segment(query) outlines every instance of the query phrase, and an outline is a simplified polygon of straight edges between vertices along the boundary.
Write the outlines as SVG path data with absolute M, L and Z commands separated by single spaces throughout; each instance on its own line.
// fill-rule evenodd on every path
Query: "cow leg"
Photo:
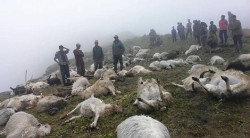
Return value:
M 65 121 L 63 124 L 65 124 L 72 121 L 73 120 L 79 118 L 83 116 L 81 113 L 80 115 L 71 117 L 70 119 Z
M 97 126 L 97 122 L 99 118 L 100 114 L 99 116 L 99 113 L 95 112 L 95 114 L 94 121 L 92 122 L 90 126 L 91 128 L 95 128 Z
M 109 85 L 107 88 L 112 94 L 114 97 L 116 94 L 116 93 L 114 85 L 112 83 L 110 84 Z
M 221 78 L 225 81 L 226 85 L 227 93 L 228 91 L 231 96 L 232 92 L 232 91 L 229 84 L 229 80 L 228 77 L 224 76 L 221 76 Z
M 142 98 L 138 98 L 137 97 L 138 101 L 142 102 L 150 107 L 154 109 L 155 107 L 154 106 L 143 99 Z
M 204 86 L 205 85 L 201 83 L 199 79 L 200 78 L 194 77 L 192 77 L 193 80 L 197 82 L 204 88 L 206 92 L 210 93 L 208 89 Z

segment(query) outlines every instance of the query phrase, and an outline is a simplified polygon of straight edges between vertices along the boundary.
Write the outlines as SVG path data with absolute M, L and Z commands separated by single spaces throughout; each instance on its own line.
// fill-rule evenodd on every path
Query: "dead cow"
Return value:
M 152 78 L 153 79 L 148 79 L 144 81 L 143 82 L 142 78 L 139 78 L 138 82 L 137 93 L 137 98 L 133 105 L 135 105 L 140 109 L 145 111 L 160 110 L 158 109 L 164 110 L 168 106 L 172 99 L 172 97 L 170 93 L 165 91 L 162 86 L 158 84 L 156 80 Z
M 118 112 L 122 112 L 122 108 L 114 104 L 113 105 L 109 104 L 102 103 L 104 102 L 97 98 L 96 98 L 92 95 L 90 98 L 84 101 L 77 105 L 75 109 L 74 109 L 65 116 L 61 118 L 63 118 L 70 115 L 71 114 L 78 110 L 79 111 L 80 109 L 80 114 L 78 116 L 74 116 L 72 117 L 68 120 L 63 123 L 67 123 L 77 118 L 79 118 L 83 116 L 86 117 L 94 117 L 94 121 L 91 123 L 90 127 L 92 127 L 92 128 L 97 126 L 97 122 L 100 116 L 105 116 Z
M 4 129 L 1 133 L 1 135 L 5 134 L 7 138 L 32 138 L 43 137 L 49 134 L 50 134 L 51 128 L 51 126 L 47 124 L 40 124 L 36 118 L 32 115 L 24 112 L 17 112 L 11 116 Z
M 109 93 L 110 91 L 114 97 L 116 94 L 117 93 L 121 93 L 118 91 L 116 91 L 114 86 L 112 82 L 109 78 L 100 78 L 100 79 L 96 81 L 93 85 L 89 87 L 85 90 L 81 92 L 76 94 L 77 95 L 81 96 L 82 99 L 86 99 L 90 97 L 94 94 L 94 96 L 99 97 L 103 95 L 105 95 Z
M 39 101 L 37 104 L 36 110 L 37 108 L 38 112 L 47 112 L 51 115 L 52 115 L 56 114 L 59 110 L 64 108 L 66 106 L 66 102 L 64 98 L 59 97 L 55 96 L 46 96 L 41 99 Z
M 4 100 L 4 101 L 0 103 L 0 109 L 7 108 L 12 108 L 16 111 L 24 110 L 27 109 L 35 107 L 37 104 L 37 102 L 44 96 L 38 95 L 28 94 L 30 95 L 27 95 L 19 96 Z

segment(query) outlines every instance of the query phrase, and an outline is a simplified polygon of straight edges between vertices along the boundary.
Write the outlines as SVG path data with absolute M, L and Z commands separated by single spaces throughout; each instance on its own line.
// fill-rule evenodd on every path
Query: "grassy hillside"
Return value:
M 68 100 L 68 103 L 65 109 L 60 111 L 57 115 L 51 116 L 45 113 L 39 113 L 34 109 L 28 110 L 27 112 L 31 113 L 37 117 L 42 123 L 49 123 L 52 127 L 51 138 L 57 137 L 62 138 L 74 137 L 99 138 L 111 138 L 116 137 L 116 130 L 117 125 L 127 118 L 134 115 L 146 114 L 160 121 L 167 126 L 172 137 L 241 137 L 250 137 L 250 98 L 245 98 L 236 100 L 228 101 L 221 103 L 218 100 L 203 93 L 191 92 L 187 92 L 170 84 L 171 82 L 181 83 L 181 80 L 188 76 L 187 71 L 192 66 L 190 65 L 182 67 L 178 67 L 172 70 L 165 70 L 152 73 L 148 75 L 141 75 L 131 78 L 126 78 L 125 82 L 119 82 L 115 83 L 115 87 L 123 93 L 113 97 L 111 95 L 100 97 L 107 103 L 116 103 L 122 106 L 124 110 L 123 113 L 100 118 L 98 122 L 98 129 L 89 129 L 88 127 L 93 120 L 90 118 L 81 118 L 65 125 L 60 125 L 65 120 L 60 120 L 59 118 L 73 109 L 76 105 L 82 101 L 79 97 L 74 97 Z M 166 90 L 172 93 L 174 100 L 173 104 L 165 111 L 159 111 L 148 113 L 144 113 L 140 111 L 132 105 L 136 97 L 136 85 L 139 77 L 148 78 L 158 78 Z M 159 52 L 175 50 L 185 51 L 192 44 L 196 44 L 190 39 L 182 42 L 172 43 L 170 35 L 164 35 L 163 38 L 164 43 L 162 47 L 152 49 L 149 53 L 148 57 L 151 57 L 155 52 Z M 215 54 L 229 60 L 235 59 L 239 54 L 235 52 L 235 49 L 231 47 L 225 47 L 223 51 L 219 53 L 212 53 L 211 55 L 204 50 L 202 50 L 197 53 L 201 58 L 203 64 L 207 64 L 210 58 Z M 124 43 L 128 51 L 129 47 L 133 45 L 138 45 L 147 48 L 148 44 L 148 38 L 145 36 L 128 40 Z M 248 53 L 250 49 L 250 37 L 246 36 L 244 39 L 244 53 Z M 43 91 L 44 94 L 52 94 L 50 93 L 59 87 L 51 87 Z M 140 63 L 148 68 L 149 63 Z M 182 54 L 181 57 L 185 59 L 187 57 Z M 89 80 L 93 84 L 96 80 Z M 217 66 L 223 69 L 223 66 Z

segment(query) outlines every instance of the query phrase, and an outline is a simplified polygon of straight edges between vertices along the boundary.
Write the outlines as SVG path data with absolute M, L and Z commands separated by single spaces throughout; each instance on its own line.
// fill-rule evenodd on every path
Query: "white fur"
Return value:
M 102 69 L 97 69 L 94 74 L 94 78 L 98 78 L 97 79 L 101 78 L 102 75 L 104 70 Z
M 80 109 L 80 114 L 78 116 L 74 116 L 72 117 L 68 120 L 63 123 L 65 123 L 69 122 L 77 118 L 79 118 L 83 116 L 86 117 L 94 117 L 94 121 L 92 122 L 90 126 L 92 127 L 96 127 L 98 119 L 102 116 L 111 114 L 117 111 L 118 109 L 117 107 L 110 104 L 106 104 L 101 100 L 92 96 L 91 97 L 77 105 L 72 111 L 67 114 L 67 116 L 68 116 L 78 110 L 79 111 Z
M 168 130 L 166 126 L 160 122 L 148 116 L 144 116 L 142 115 L 140 116 L 133 116 L 128 118 L 117 126 L 116 130 L 117 132 L 117 137 L 120 138 L 170 138 L 170 135 Z
M 189 55 L 185 61 L 190 64 L 195 64 L 200 61 L 201 61 L 201 58 L 197 55 L 190 55 L 190 57 Z
M 128 71 L 128 73 L 132 73 L 134 76 L 140 73 L 145 74 L 151 73 L 151 71 L 146 69 L 142 66 L 138 65 L 135 66 Z
M 140 49 L 136 55 L 137 58 L 144 58 L 149 50 L 150 49 Z
M 207 65 L 197 64 L 195 65 L 193 65 L 189 71 L 188 69 L 188 73 L 191 74 L 198 70 L 200 68 L 205 66 Z
M 222 57 L 218 56 L 213 56 L 210 60 L 210 65 L 222 65 L 226 62 L 225 61 Z
M 137 99 L 135 100 L 134 105 L 135 105 L 140 109 L 146 111 L 157 110 L 161 109 L 165 109 L 171 101 L 172 97 L 170 93 L 165 91 L 162 86 L 158 84 L 156 80 L 152 78 L 144 81 L 140 77 L 137 84 L 137 98 L 140 98 L 145 101 L 141 101 Z
M 123 70 L 119 72 L 118 71 L 118 75 L 124 77 L 128 71 L 127 70 Z
M 92 96 L 90 95 L 93 95 L 97 97 L 99 97 L 103 95 L 107 95 L 110 91 L 114 97 L 116 94 L 116 93 L 120 93 L 119 91 L 115 91 L 115 88 L 112 82 L 109 78 L 105 78 L 97 80 L 94 84 L 83 91 L 80 92 L 75 94 L 76 95 L 82 96 L 81 97 L 82 99 L 86 99 L 90 97 Z
M 154 60 L 162 60 L 167 58 L 168 53 L 167 52 L 164 52 L 160 53 L 155 53 L 152 58 Z
M 191 45 L 189 49 L 185 52 L 185 55 L 187 55 L 193 52 L 198 51 L 201 47 L 202 46 L 195 45 Z
M 133 46 L 132 51 L 133 49 L 133 55 L 136 55 L 139 51 L 141 48 L 140 46 Z
M 85 90 L 90 84 L 88 80 L 84 77 L 81 77 L 77 79 L 73 84 L 71 94 L 73 95 L 77 95 L 81 92 Z
M 132 63 L 136 64 L 137 63 L 142 62 L 140 61 L 145 61 L 145 59 L 141 58 L 134 58 L 132 61 Z
M 241 54 L 238 58 L 238 60 L 242 61 L 240 62 L 249 61 L 250 59 L 250 54 Z
M 16 111 L 18 111 L 28 109 L 36 106 L 37 102 L 44 96 L 39 96 L 31 94 L 27 94 L 29 95 L 18 96 L 8 99 L 7 99 L 0 103 L 0 108 L 12 108 Z
M 64 101 L 64 98 L 59 97 L 55 96 L 46 96 L 44 97 L 38 101 L 36 108 L 38 112 L 44 112 L 49 110 L 50 106 L 51 105 L 58 102 Z
M 32 90 L 35 91 L 36 91 L 50 87 L 48 86 L 50 85 L 44 82 L 37 82 L 29 85 L 31 86 L 29 87 L 32 87 Z
M 184 79 L 182 81 L 182 86 L 181 84 L 171 83 L 174 85 L 181 88 L 185 89 L 187 91 L 193 91 L 192 86 L 192 84 L 195 85 L 195 88 L 201 88 L 201 86 L 199 86 L 197 82 L 193 81 L 192 77 L 195 77 L 200 78 L 200 76 L 203 72 L 211 70 L 217 72 L 221 72 L 221 70 L 213 66 L 209 66 L 203 65 L 197 64 L 199 65 L 194 65 L 189 71 L 190 75 Z M 204 84 L 208 83 L 209 80 L 205 78 L 201 79 L 201 80 Z M 204 74 L 204 77 L 207 77 L 212 75 L 214 74 L 212 74 L 208 72 L 209 73 Z
M 4 132 L 3 132 L 6 136 L 8 138 L 28 138 L 33 137 L 31 138 L 39 137 L 43 137 L 49 134 L 50 134 L 51 128 L 51 126 L 47 124 L 40 124 L 36 118 L 32 115 L 24 112 L 17 112 L 11 116 L 4 129 Z
M 0 126 L 2 126 L 6 124 L 9 119 L 9 117 L 15 113 L 14 109 L 10 108 L 5 108 L 7 109 L 1 109 L 0 112 Z
M 151 63 L 150 62 L 149 68 L 150 70 L 155 71 L 160 71 L 162 66 L 161 65 L 159 61 L 155 61 Z

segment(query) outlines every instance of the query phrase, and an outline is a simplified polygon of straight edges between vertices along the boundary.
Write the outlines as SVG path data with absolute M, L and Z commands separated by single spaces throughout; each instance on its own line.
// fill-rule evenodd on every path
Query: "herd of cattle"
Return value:
M 30 82 L 12 89 L 16 96 L 5 100 L 0 103 L 0 125 L 5 127 L 1 133 L 9 138 L 24 137 L 42 137 L 50 134 L 51 128 L 50 124 L 40 124 L 34 116 L 23 111 L 27 109 L 34 108 L 39 112 L 46 112 L 51 115 L 55 114 L 66 106 L 67 100 L 73 96 L 78 96 L 82 98 L 83 102 L 79 103 L 71 112 L 61 117 L 62 120 L 78 110 L 79 114 L 61 123 L 64 124 L 73 120 L 84 116 L 89 117 L 94 117 L 94 120 L 89 127 L 96 128 L 99 117 L 122 112 L 122 107 L 115 104 L 108 104 L 97 98 L 110 93 L 114 96 L 121 92 L 114 87 L 113 82 L 122 81 L 127 77 L 132 77 L 138 74 L 147 74 L 164 69 L 173 69 L 180 66 L 184 66 L 188 64 L 194 64 L 188 72 L 189 76 L 182 80 L 182 84 L 171 82 L 174 86 L 180 87 L 188 91 L 192 91 L 203 92 L 217 97 L 222 101 L 230 98 L 246 96 L 250 96 L 250 77 L 242 73 L 249 68 L 241 62 L 250 61 L 250 54 L 242 54 L 235 60 L 228 64 L 226 70 L 222 70 L 212 65 L 225 65 L 226 61 L 221 57 L 217 56 L 213 56 L 210 61 L 209 65 L 196 64 L 202 60 L 198 55 L 190 55 L 184 60 L 178 57 L 180 52 L 166 53 L 168 52 L 155 53 L 151 59 L 144 59 L 149 49 L 143 49 L 138 46 L 133 46 L 133 54 L 127 54 L 124 58 L 124 66 L 134 66 L 128 70 L 122 70 L 116 74 L 113 69 L 106 66 L 102 69 L 94 70 L 93 65 L 87 70 L 87 74 L 92 76 L 98 80 L 92 86 L 87 78 L 80 76 L 73 70 L 70 71 L 70 79 L 73 83 L 72 88 L 70 93 L 63 94 L 57 91 L 54 95 L 46 96 L 33 94 L 33 92 L 37 92 L 47 87 L 60 84 L 60 72 L 56 71 L 47 77 L 37 82 Z M 144 80 L 140 77 L 137 83 L 137 95 L 133 104 L 139 109 L 143 111 L 161 110 L 165 110 L 173 100 L 171 93 L 166 91 L 160 84 L 158 80 L 153 78 Z M 121 138 L 136 137 L 156 137 L 163 138 L 170 137 L 169 131 L 165 125 L 153 118 L 141 115 L 142 116 L 134 116 L 130 117 L 117 126 L 117 137 Z M 202 48 L 193 44 L 185 53 L 185 55 L 195 53 Z M 148 69 L 136 64 L 144 61 L 151 61 Z

